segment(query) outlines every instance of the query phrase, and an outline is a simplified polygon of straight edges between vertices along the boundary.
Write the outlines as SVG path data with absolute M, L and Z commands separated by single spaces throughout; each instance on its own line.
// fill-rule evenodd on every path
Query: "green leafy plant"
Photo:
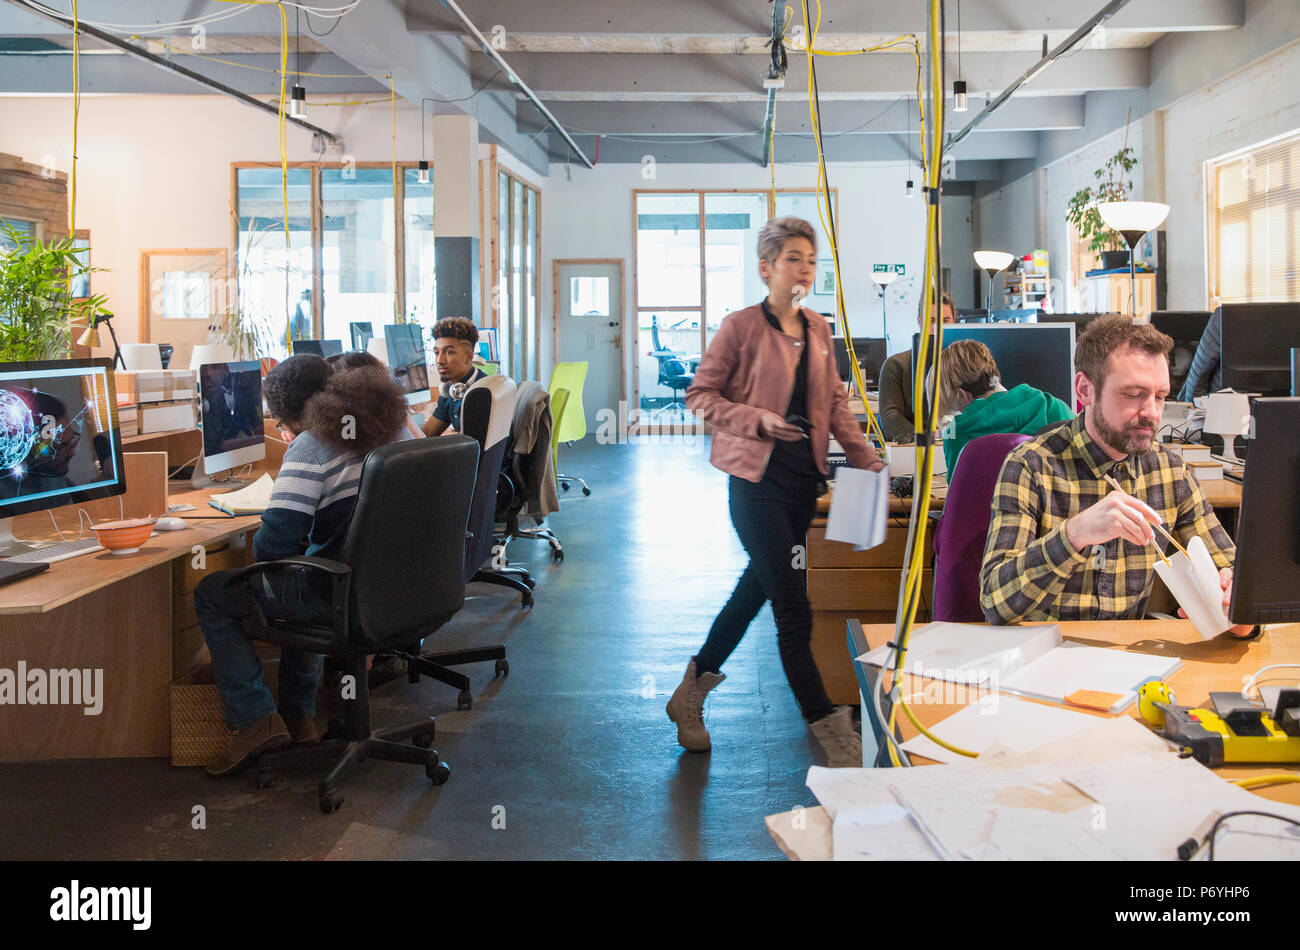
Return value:
M 1120 234 L 1105 225 L 1096 206 L 1099 202 L 1122 201 L 1127 200 L 1134 184 L 1125 178 L 1138 163 L 1133 149 L 1126 145 L 1094 172 L 1097 185 L 1086 187 L 1075 193 L 1069 201 L 1066 217 L 1093 252 L 1117 251 L 1126 247 Z
M 82 256 L 89 249 L 76 247 L 71 237 L 61 238 L 45 243 L 5 222 L 2 228 L 9 250 L 0 250 L 0 362 L 64 359 L 70 351 L 72 330 L 75 325 L 107 313 L 105 295 L 95 295 L 83 298 L 71 298 L 68 293 L 70 281 L 99 269 L 89 267 Z

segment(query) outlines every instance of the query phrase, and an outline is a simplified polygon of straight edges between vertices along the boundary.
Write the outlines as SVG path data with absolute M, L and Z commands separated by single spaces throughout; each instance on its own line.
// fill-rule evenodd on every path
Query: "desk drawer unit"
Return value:
M 865 623 L 893 623 L 898 605 L 898 594 L 907 538 L 907 525 L 899 518 L 890 522 L 884 543 L 868 551 L 855 552 L 851 545 L 825 540 L 825 521 L 814 522 L 807 535 L 807 584 L 813 615 L 812 651 L 831 701 L 839 704 L 859 703 L 858 685 L 846 644 L 846 621 L 853 617 Z M 932 551 L 928 531 L 924 553 L 923 600 L 917 611 L 917 622 L 928 622 L 933 592 Z

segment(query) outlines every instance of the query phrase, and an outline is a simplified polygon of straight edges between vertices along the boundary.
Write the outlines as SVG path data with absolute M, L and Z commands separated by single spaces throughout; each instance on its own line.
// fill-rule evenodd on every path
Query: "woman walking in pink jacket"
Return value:
M 833 766 L 862 767 L 861 737 L 853 726 L 850 707 L 831 705 L 811 653 L 812 614 L 796 546 L 802 545 L 819 496 L 826 490 L 828 440 L 833 433 L 854 467 L 878 470 L 883 465 L 864 437 L 851 411 L 837 372 L 829 326 L 823 317 L 800 306 L 815 277 L 816 235 L 810 223 L 792 216 L 768 221 L 758 238 L 759 271 L 770 291 L 765 301 L 726 316 L 697 370 L 685 402 L 697 417 L 713 426 L 711 464 L 729 475 L 729 514 L 750 561 L 666 708 L 678 731 L 678 741 L 686 750 L 704 752 L 712 746 L 701 712 L 706 695 L 726 678 L 720 670 L 765 602 L 772 601 L 783 668 L 803 714 Z

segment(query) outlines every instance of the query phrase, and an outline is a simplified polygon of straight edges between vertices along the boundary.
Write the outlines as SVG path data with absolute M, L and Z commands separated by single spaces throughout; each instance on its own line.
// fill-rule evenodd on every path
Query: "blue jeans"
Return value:
M 268 606 L 270 613 L 278 619 L 328 625 L 330 616 L 329 590 L 303 570 L 292 568 L 256 576 L 249 582 L 226 586 L 226 581 L 237 572 L 232 570 L 214 572 L 203 579 L 195 589 L 195 604 L 201 627 L 211 655 L 213 676 L 225 706 L 227 726 L 233 730 L 244 729 L 276 711 L 276 705 L 263 680 L 263 670 L 252 641 L 244 633 L 245 619 L 255 611 L 253 596 Z M 315 716 L 317 688 L 323 666 L 323 656 L 283 646 L 279 668 L 280 709 L 295 719 Z

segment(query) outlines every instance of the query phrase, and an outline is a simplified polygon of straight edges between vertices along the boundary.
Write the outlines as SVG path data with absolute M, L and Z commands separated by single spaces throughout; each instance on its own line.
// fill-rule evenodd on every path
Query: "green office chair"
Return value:
M 548 387 L 548 392 L 553 400 L 558 389 L 567 389 L 570 395 L 561 419 L 555 422 L 556 441 L 570 443 L 584 438 L 587 433 L 585 410 L 583 402 L 583 389 L 589 365 L 586 361 L 556 363 Z M 569 490 L 570 482 L 580 483 L 584 495 L 589 496 L 592 491 L 581 477 L 559 473 L 558 458 L 554 466 L 557 473 L 557 481 L 563 491 Z
M 474 364 L 486 375 L 500 375 L 500 362 L 494 361 L 484 361 L 484 362 Z

